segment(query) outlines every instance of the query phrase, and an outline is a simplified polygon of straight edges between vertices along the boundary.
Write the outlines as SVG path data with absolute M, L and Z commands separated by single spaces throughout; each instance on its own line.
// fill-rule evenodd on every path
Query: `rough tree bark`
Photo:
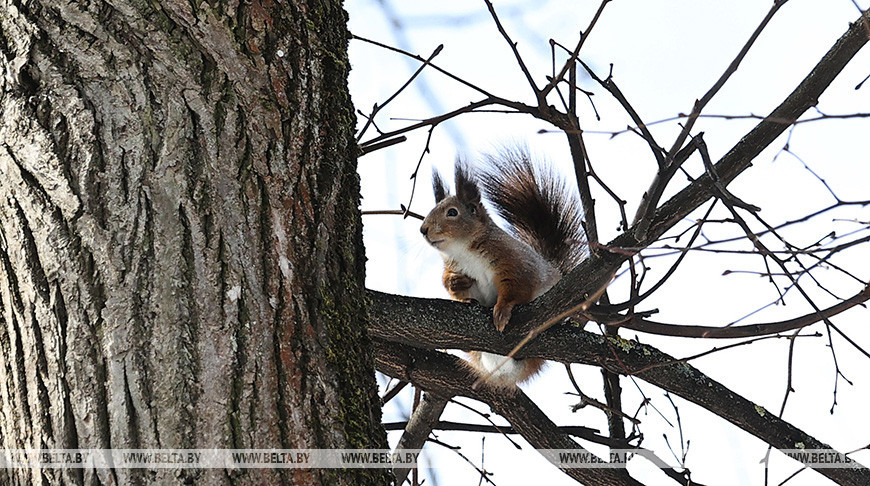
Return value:
M 347 91 L 346 18 L 339 1 L 239 1 L 203 3 L 173 0 L 75 2 L 2 0 L 0 11 L 0 389 L 0 442 L 4 448 L 384 448 L 385 444 L 364 317 L 363 256 L 353 135 L 354 116 Z M 62 484 L 208 482 L 218 484 L 280 483 L 382 484 L 388 481 L 385 470 L 316 471 L 282 470 L 21 470 L 0 471 L 3 483 Z

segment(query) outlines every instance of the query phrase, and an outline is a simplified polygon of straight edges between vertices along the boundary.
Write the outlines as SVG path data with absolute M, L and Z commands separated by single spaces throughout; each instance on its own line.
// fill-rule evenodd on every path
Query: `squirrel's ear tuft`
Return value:
M 470 169 L 461 159 L 457 158 L 455 166 L 455 181 L 457 194 L 457 198 L 464 203 L 480 204 L 481 200 L 481 194 L 476 179 Z
M 433 168 L 432 179 L 433 188 L 435 199 L 436 204 L 445 198 L 449 193 L 449 187 L 445 183 L 440 174 L 437 170 Z

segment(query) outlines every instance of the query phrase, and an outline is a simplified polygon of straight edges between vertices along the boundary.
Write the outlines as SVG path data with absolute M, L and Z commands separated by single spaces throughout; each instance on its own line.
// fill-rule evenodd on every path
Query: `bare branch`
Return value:
M 404 209 L 398 210 L 381 210 L 361 211 L 361 215 L 399 215 L 405 217 L 409 216 L 421 220 L 425 220 L 424 216 Z
M 690 365 L 683 363 L 653 347 L 615 337 L 597 335 L 569 326 L 553 326 L 518 352 L 517 357 L 533 357 L 602 367 L 616 373 L 635 376 L 707 409 L 779 449 L 794 449 L 796 443 L 803 443 L 807 449 L 830 449 L 832 448 L 705 375 Z M 500 334 L 492 327 L 490 313 L 487 309 L 457 302 L 396 296 L 369 291 L 370 309 L 370 334 L 378 340 L 384 339 L 417 347 L 479 350 L 506 355 L 522 337 L 515 331 Z M 449 368 L 444 370 L 427 351 L 404 348 L 407 358 L 386 370 L 382 358 L 378 358 L 378 369 L 400 379 L 405 379 L 439 394 L 450 376 Z M 857 485 L 870 484 L 870 470 L 859 466 L 855 469 L 816 469 L 820 473 L 841 484 Z M 514 412 L 499 407 L 505 404 L 492 403 L 487 395 L 488 384 L 484 383 L 476 390 L 469 390 L 474 379 L 466 374 L 463 381 L 467 396 L 485 401 L 517 427 L 517 422 L 504 414 Z M 422 375 L 414 374 L 422 365 L 428 370 Z
M 433 117 L 393 131 L 382 134 L 367 141 L 360 144 L 363 151 L 368 147 L 387 139 L 424 127 L 433 126 L 455 117 L 461 114 L 471 112 L 481 107 L 497 104 L 500 104 L 500 100 L 495 98 L 486 98 L 444 114 Z
M 430 393 L 426 393 L 418 406 L 413 413 L 394 452 L 399 452 L 403 450 L 417 450 L 422 449 L 429 435 L 446 407 L 448 399 Z M 412 469 L 395 466 L 393 470 L 396 480 L 396 484 L 402 485 Z
M 496 98 L 487 91 L 441 68 L 418 55 L 410 53 L 404 50 L 356 35 L 352 35 L 352 38 L 358 40 L 407 56 L 427 65 L 448 77 L 476 91 L 489 98 Z
M 565 75 L 578 58 L 580 50 L 594 27 L 598 21 L 605 7 L 612 0 L 602 0 L 600 5 L 589 25 L 586 30 L 582 33 L 577 45 L 569 58 L 565 63 L 560 71 L 550 82 L 550 83 L 540 91 L 545 98 L 549 93 L 557 84 L 563 80 Z
M 443 396 L 463 395 L 486 403 L 495 411 L 510 422 L 514 428 L 531 444 L 537 449 L 562 449 L 588 453 L 588 451 L 559 429 L 522 391 L 493 387 L 485 383 L 475 389 L 471 388 L 473 379 L 457 357 L 435 351 L 418 349 L 399 344 L 375 340 L 374 344 L 376 365 L 379 370 L 394 377 L 410 381 L 425 389 Z M 583 484 L 643 486 L 623 469 L 566 468 L 561 470 Z
M 360 148 L 360 152 L 359 157 L 361 157 L 375 151 L 395 145 L 406 141 L 408 137 L 404 136 L 399 136 L 391 139 L 384 140 L 378 143 L 373 143 Z
M 493 5 L 490 0 L 484 0 L 492 18 L 501 34 L 510 47 L 515 57 L 520 68 L 527 80 L 534 93 L 539 105 L 540 105 L 542 100 L 541 93 L 534 81 L 532 76 L 525 64 L 517 48 L 517 43 L 513 41 L 502 25 L 496 13 Z
M 457 431 L 502 434 L 520 434 L 517 430 L 510 426 L 502 426 L 462 423 L 447 421 L 437 421 L 431 430 Z M 606 445 L 615 448 L 619 448 L 628 449 L 633 447 L 628 441 L 616 441 L 608 437 L 600 435 L 597 430 L 583 426 L 559 426 L 558 430 L 572 436 L 595 443 Z M 404 430 L 409 422 L 392 422 L 383 424 L 386 431 Z
M 803 316 L 783 321 L 747 325 L 722 327 L 667 324 L 648 320 L 638 316 L 633 317 L 617 315 L 610 315 L 599 313 L 593 308 L 590 316 L 598 322 L 602 322 L 608 325 L 652 334 L 693 338 L 733 338 L 754 337 L 775 334 L 803 328 L 834 316 L 847 310 L 860 305 L 870 299 L 870 285 L 849 299 L 817 312 L 815 311 Z
M 382 405 L 387 403 L 397 396 L 409 383 L 405 381 L 400 381 L 385 393 L 383 397 L 381 397 L 381 401 Z
M 391 102 L 394 99 L 408 86 L 413 82 L 426 66 L 430 65 L 431 61 L 443 50 L 443 44 L 440 44 L 433 52 L 414 73 L 397 91 L 381 104 L 375 104 L 371 113 L 367 117 L 367 122 L 356 137 L 357 142 L 359 142 L 373 121 L 378 112 Z
M 647 142 L 661 170 L 665 168 L 665 155 L 664 150 L 656 141 L 646 125 L 613 80 L 612 75 L 613 64 L 610 67 L 611 71 L 605 80 L 600 79 L 588 65 L 580 61 L 581 64 L 590 76 L 610 93 L 620 104 L 635 124 L 640 133 L 641 137 Z
M 681 151 L 684 143 L 694 125 L 695 120 L 702 110 L 736 70 L 743 59 L 757 38 L 781 6 L 785 4 L 788 0 L 776 0 L 768 13 L 750 37 L 740 52 L 710 90 L 699 100 L 695 104 L 682 131 L 678 136 L 672 147 L 668 152 L 663 169 L 672 169 L 672 165 L 676 163 L 677 154 Z M 645 233 L 649 222 L 656 210 L 657 200 L 649 204 L 645 204 L 640 207 L 635 218 L 641 234 Z M 670 180 L 670 177 L 661 177 L 657 176 L 648 190 L 648 194 L 661 193 Z M 803 108 L 797 115 L 787 118 L 796 120 L 807 108 Z M 816 98 L 812 100 L 812 105 L 816 104 Z M 676 170 L 671 170 L 671 177 Z
M 704 108 L 715 95 L 724 85 L 730 77 L 737 69 L 744 58 L 762 32 L 776 13 L 788 0 L 775 0 L 773 5 L 741 50 L 725 71 L 720 77 L 701 99 L 696 102 L 683 129 L 668 152 L 668 161 L 672 160 L 674 156 L 681 147 L 690 133 L 698 116 Z

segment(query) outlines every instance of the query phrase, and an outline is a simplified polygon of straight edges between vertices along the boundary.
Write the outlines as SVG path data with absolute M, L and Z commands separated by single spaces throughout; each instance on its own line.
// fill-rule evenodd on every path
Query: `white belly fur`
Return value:
M 454 269 L 475 280 L 476 284 L 470 289 L 470 297 L 482 305 L 489 307 L 494 306 L 497 300 L 497 289 L 494 282 L 495 273 L 489 261 L 483 258 L 478 254 L 470 252 L 465 248 L 452 247 L 443 252 L 444 257 L 453 261 Z M 490 381 L 500 386 L 508 386 L 513 385 L 527 376 L 526 365 L 522 360 L 510 358 L 505 362 L 506 357 L 493 353 L 481 352 L 479 356 L 479 364 L 485 374 L 491 374 Z
M 483 306 L 491 307 L 495 305 L 497 298 L 497 289 L 494 283 L 495 272 L 488 260 L 476 253 L 469 252 L 464 244 L 457 243 L 445 249 L 443 253 L 445 260 L 451 260 L 454 264 L 454 269 L 463 274 L 475 280 L 476 284 L 471 289 L 471 297 Z

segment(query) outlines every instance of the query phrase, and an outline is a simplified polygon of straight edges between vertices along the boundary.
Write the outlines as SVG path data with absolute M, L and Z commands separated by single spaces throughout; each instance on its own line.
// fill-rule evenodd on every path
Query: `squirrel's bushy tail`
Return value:
M 485 196 L 492 204 L 495 210 L 510 226 L 516 236 L 530 245 L 564 274 L 571 270 L 585 258 L 587 250 L 585 233 L 582 223 L 582 208 L 579 199 L 560 176 L 549 167 L 536 166 L 532 161 L 527 149 L 523 147 L 503 148 L 498 154 L 486 156 L 488 164 L 481 170 L 479 177 Z

